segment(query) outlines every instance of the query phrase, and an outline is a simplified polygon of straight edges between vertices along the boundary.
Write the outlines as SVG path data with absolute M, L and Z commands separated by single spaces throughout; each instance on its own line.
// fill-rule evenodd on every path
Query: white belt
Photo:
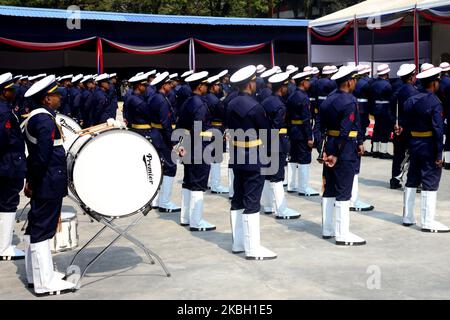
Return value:
M 318 99 L 321 100 L 325 100 L 328 98 L 325 96 L 319 96 Z
M 316 101 L 316 99 L 314 98 L 309 98 L 310 101 Z
M 28 132 L 28 130 L 25 130 L 25 134 L 26 134 L 28 140 L 33 144 L 37 145 L 38 143 L 37 139 L 31 136 Z M 57 139 L 53 141 L 53 146 L 62 146 L 63 144 L 63 139 Z
M 24 131 L 28 140 L 33 144 L 37 145 L 38 143 L 37 139 L 30 135 L 27 129 L 28 123 L 30 119 L 34 116 L 38 114 L 47 114 L 52 118 L 55 123 L 56 126 L 58 126 L 52 114 L 43 108 L 39 108 L 32 111 L 27 118 L 24 123 Z M 63 144 L 63 139 L 57 139 L 53 141 L 53 146 L 62 146 Z
M 390 102 L 391 101 L 381 100 L 376 100 L 375 103 L 378 104 L 389 104 Z
M 368 99 L 358 98 L 357 101 L 363 103 L 369 102 L 368 101 Z

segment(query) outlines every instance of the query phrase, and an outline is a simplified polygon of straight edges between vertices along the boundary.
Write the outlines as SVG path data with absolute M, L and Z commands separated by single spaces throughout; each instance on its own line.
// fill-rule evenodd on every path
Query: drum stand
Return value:
M 78 290 L 81 286 L 81 282 L 90 267 L 103 256 L 106 251 L 110 248 L 122 237 L 126 239 L 142 250 L 146 255 L 152 265 L 156 263 L 155 262 L 152 257 L 152 256 L 156 259 L 163 269 L 167 277 L 170 277 L 171 275 L 161 258 L 155 253 L 146 247 L 137 239 L 129 234 L 128 233 L 130 229 L 138 224 L 144 216 L 146 216 L 150 210 L 149 208 L 139 213 L 139 217 L 123 229 L 116 225 L 114 222 L 118 217 L 107 218 L 98 214 L 91 212 L 82 207 L 83 211 L 100 223 L 104 225 L 75 255 L 66 270 L 67 279 L 75 284 Z M 78 266 L 73 264 L 78 256 L 102 234 L 108 227 L 110 229 L 119 234 L 91 260 L 81 272 Z

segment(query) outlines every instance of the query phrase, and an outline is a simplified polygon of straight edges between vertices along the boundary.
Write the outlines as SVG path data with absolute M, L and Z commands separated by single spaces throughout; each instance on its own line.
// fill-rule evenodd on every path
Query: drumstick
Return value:
M 87 135 L 91 135 L 99 133 L 113 129 L 115 127 L 109 126 L 105 126 L 107 127 L 96 129 L 98 130 L 94 130 L 92 131 L 86 132 L 79 134 L 81 138 L 82 137 Z
M 101 124 L 87 128 L 81 130 L 77 132 L 78 134 L 93 130 L 97 130 L 95 129 L 100 128 L 108 125 L 106 124 L 108 123 L 103 123 Z

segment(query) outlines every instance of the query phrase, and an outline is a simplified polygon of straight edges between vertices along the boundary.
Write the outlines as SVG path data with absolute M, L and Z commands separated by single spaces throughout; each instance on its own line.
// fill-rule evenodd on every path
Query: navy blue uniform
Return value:
M 422 183 L 422 191 L 438 191 L 442 170 L 443 169 L 436 166 L 435 161 L 442 159 L 444 126 L 443 128 L 443 111 L 441 103 L 435 94 L 426 92 L 415 95 L 407 100 L 404 105 L 405 119 L 405 130 L 410 136 L 409 148 L 410 158 L 410 166 L 408 171 L 406 187 L 412 188 L 416 188 Z
M 289 137 L 287 133 L 286 117 L 287 109 L 282 97 L 273 93 L 272 95 L 265 99 L 262 103 L 264 109 L 271 125 L 271 129 L 277 129 L 279 132 L 279 152 L 276 154 L 271 154 L 271 157 L 278 157 L 279 164 L 277 172 L 275 175 L 266 176 L 266 180 L 268 180 L 271 182 L 279 182 L 284 180 L 287 155 L 290 150 L 290 146 Z
M 439 95 L 443 105 L 444 114 L 445 118 L 445 132 L 446 138 L 444 146 L 444 151 L 450 151 L 450 77 L 446 75 L 443 75 L 440 82 Z M 446 159 L 446 163 L 450 163 L 450 159 Z
M 262 77 L 257 76 L 255 82 L 256 80 L 256 90 L 255 95 L 258 96 L 259 94 L 266 86 L 264 79 L 260 78 Z
M 206 130 L 211 129 L 211 115 L 206 102 L 202 96 L 194 94 L 187 99 L 181 107 L 176 127 L 189 131 L 191 146 L 190 150 L 186 150 L 187 154 L 182 158 L 190 161 L 184 161 L 184 175 L 182 188 L 192 191 L 206 191 L 210 168 L 210 164 L 206 163 L 203 157 L 203 152 L 210 142 L 203 138 L 205 136 L 210 136 L 208 131 Z M 194 131 L 194 122 L 199 121 L 202 123 L 202 130 L 199 137 L 196 137 L 197 139 L 202 138 L 201 146 L 196 146 L 194 135 L 199 133 Z M 197 153 L 193 153 L 196 149 Z
M 150 122 L 152 127 L 151 132 L 151 140 L 158 152 L 163 162 L 163 175 L 171 177 L 175 177 L 176 173 L 176 165 L 172 160 L 171 154 L 173 147 L 176 143 L 171 141 L 172 132 L 173 130 L 172 125 L 174 124 L 172 114 L 172 107 L 168 99 L 164 94 L 158 92 L 150 98 L 148 105 Z
M 156 91 L 154 86 L 148 85 L 145 92 L 144 96 L 144 100 L 148 103 L 149 101 L 156 92 Z
M 10 104 L 0 98 L 0 212 L 16 212 L 20 199 L 19 194 L 23 187 L 26 170 L 25 149 L 25 145 L 18 119 L 13 112 Z
M 326 100 L 321 105 L 319 110 L 321 122 L 320 127 L 322 134 L 327 136 L 327 140 L 325 144 L 325 151 L 327 155 L 332 155 L 337 157 L 337 161 L 334 167 L 330 168 L 324 165 L 323 169 L 324 189 L 323 197 L 330 198 L 336 197 L 336 201 L 346 201 L 350 200 L 358 155 L 358 148 L 359 116 L 356 98 L 351 94 L 336 90 L 328 96 Z
M 21 85 L 19 89 L 15 95 L 21 97 L 17 99 L 19 110 L 17 113 L 20 122 L 23 122 L 25 119 L 24 115 L 25 115 L 30 111 L 31 107 L 31 99 L 29 98 L 25 98 L 24 95 L 26 92 L 30 87 L 30 85 Z
M 326 100 L 327 96 L 337 88 L 336 82 L 326 77 L 324 78 L 320 78 L 317 82 L 317 100 L 316 102 L 317 106 L 317 110 L 316 108 L 313 113 L 314 120 L 313 134 L 316 148 L 319 148 L 323 137 L 322 136 L 319 129 L 320 125 L 320 117 L 319 112 L 321 104 Z
M 307 93 L 302 90 L 297 88 L 287 99 L 287 115 L 288 133 L 291 144 L 290 151 L 289 162 L 292 162 L 302 164 L 311 164 L 311 156 L 312 148 L 308 146 L 308 141 L 313 140 L 311 120 L 310 103 Z
M 62 204 L 63 197 L 67 196 L 67 169 L 65 151 L 62 144 L 55 146 L 55 141 L 61 141 L 61 134 L 53 118 L 47 114 L 38 114 L 29 119 L 26 130 L 30 136 L 37 140 L 34 144 L 28 136 L 26 140 L 29 154 L 27 161 L 27 172 L 26 179 L 33 193 L 31 200 L 31 208 L 28 214 L 28 219 L 29 223 L 26 232 L 31 238 L 31 243 L 35 243 L 50 239 L 55 235 Z M 48 108 L 41 106 L 55 117 L 56 113 Z
M 307 93 L 310 100 L 310 112 L 313 120 L 315 120 L 315 118 L 319 111 L 318 106 L 318 84 L 319 78 L 316 76 L 312 76 L 310 79 L 310 88 L 309 88 Z
M 389 81 L 381 78 L 377 78 L 372 82 L 371 87 L 371 98 L 372 112 L 374 116 L 375 120 L 375 125 L 373 133 L 373 142 L 378 142 L 385 143 L 389 142 L 389 141 L 393 127 L 393 116 L 391 112 L 391 102 L 393 93 L 391 83 L 390 85 Z
M 365 141 L 366 130 L 370 123 L 369 115 L 370 113 L 370 106 L 369 102 L 370 96 L 370 77 L 363 77 L 358 80 L 355 89 L 353 93 L 357 99 L 360 118 L 360 134 Z
M 63 91 L 61 95 L 61 101 L 59 111 L 62 114 L 71 116 L 71 96 L 70 89 L 66 87 L 63 87 Z
M 190 86 L 185 83 L 176 86 L 174 90 L 175 91 L 176 99 L 176 104 L 172 107 L 174 107 L 174 111 L 177 117 L 182 105 L 183 105 L 186 100 L 191 96 L 192 96 L 192 91 L 190 87 Z
M 261 196 L 264 184 L 264 178 L 261 174 L 262 163 L 259 155 L 262 142 L 258 134 L 260 129 L 270 131 L 270 124 L 264 109 L 253 97 L 246 93 L 238 93 L 229 103 L 226 112 L 226 119 L 228 128 L 234 130 L 241 129 L 245 131 L 251 129 L 255 130 L 253 135 L 248 135 L 247 141 L 239 141 L 237 137 L 232 137 L 232 143 L 233 147 L 230 156 L 230 164 L 234 173 L 234 195 L 231 202 L 231 210 L 237 210 L 244 209 L 244 214 L 251 214 L 260 212 L 260 204 Z M 250 161 L 256 151 L 257 158 L 255 162 Z M 245 159 L 244 163 L 237 163 L 237 159 Z
M 318 107 L 326 100 L 327 96 L 337 88 L 336 82 L 335 81 L 330 79 L 331 78 L 320 78 L 317 83 L 317 93 L 318 99 L 317 103 Z
M 401 165 L 404 160 L 408 146 L 409 134 L 403 131 L 400 135 L 394 134 L 393 144 L 394 146 L 394 154 L 392 168 L 392 178 L 399 176 L 401 173 Z M 405 83 L 394 95 L 393 104 L 396 110 L 398 104 L 398 121 L 399 126 L 404 127 L 405 125 L 405 120 L 404 105 L 407 100 L 411 97 L 419 93 L 419 91 L 411 84 Z M 396 115 L 397 111 L 393 109 L 393 113 Z
M 128 105 L 128 101 L 129 97 L 133 94 L 133 89 L 131 88 L 129 88 L 123 96 L 123 107 L 122 111 L 123 119 L 128 122 L 128 127 L 130 127 L 131 123 L 129 117 Z
M 71 114 L 72 118 L 76 119 L 80 119 L 81 117 L 81 106 L 82 98 L 81 100 L 82 91 L 80 88 L 75 86 L 70 89 L 71 103 L 70 102 L 71 110 Z
M 224 96 L 226 96 L 231 93 L 232 89 L 229 83 L 222 82 L 220 85 L 221 89 L 221 95 L 219 99 Z
M 113 83 L 110 83 L 109 92 L 108 91 L 108 96 L 110 103 L 110 111 L 111 117 L 115 119 L 117 114 L 118 102 L 117 88 L 116 87 Z
M 207 93 L 204 98 L 208 106 L 209 110 L 211 114 L 211 125 L 216 129 L 220 130 L 223 136 L 225 129 L 224 121 L 225 115 L 224 105 L 215 94 L 211 93 Z M 223 158 L 222 154 L 215 154 L 215 151 L 213 155 L 217 161 L 216 163 L 222 162 Z M 223 144 L 223 151 L 227 150 L 226 149 L 226 141 L 222 138 Z
M 86 89 L 82 91 L 80 99 L 80 115 L 83 122 L 83 127 L 86 128 L 91 126 L 92 124 L 91 111 L 91 103 L 93 95 L 94 90 L 90 89 Z
M 92 100 L 91 98 L 89 107 L 91 114 L 91 125 L 95 125 L 99 124 L 104 123 L 110 118 L 114 117 L 111 111 L 111 106 L 108 94 L 100 88 L 96 88 L 92 96 Z
M 262 89 L 256 97 L 258 102 L 261 103 L 268 97 L 271 95 L 272 95 L 272 90 L 270 88 L 266 87 Z
M 134 131 L 138 133 L 147 139 L 150 139 L 151 135 L 150 114 L 150 110 L 148 105 L 145 101 L 145 95 L 137 94 L 133 91 L 132 94 L 127 97 L 128 115 L 129 125 L 132 131 Z

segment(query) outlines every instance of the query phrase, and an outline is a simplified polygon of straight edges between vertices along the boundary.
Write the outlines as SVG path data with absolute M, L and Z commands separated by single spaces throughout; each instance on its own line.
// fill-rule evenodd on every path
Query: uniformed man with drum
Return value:
M 26 270 L 32 274 L 27 274 L 28 279 L 33 278 L 34 290 L 37 295 L 44 295 L 66 293 L 74 290 L 75 285 L 61 279 L 61 274 L 55 273 L 51 254 L 49 240 L 55 235 L 61 211 L 62 201 L 67 194 L 67 168 L 61 128 L 57 124 L 55 120 L 55 112 L 60 105 L 61 92 L 52 74 L 34 84 L 26 93 L 24 97 L 31 98 L 38 107 L 32 111 L 26 121 L 25 128 L 26 139 L 28 150 L 26 183 L 24 191 L 25 195 L 31 199 L 31 208 L 28 214 L 28 226 L 25 234 L 30 236 L 31 261 L 27 260 L 27 264 L 32 266 Z

